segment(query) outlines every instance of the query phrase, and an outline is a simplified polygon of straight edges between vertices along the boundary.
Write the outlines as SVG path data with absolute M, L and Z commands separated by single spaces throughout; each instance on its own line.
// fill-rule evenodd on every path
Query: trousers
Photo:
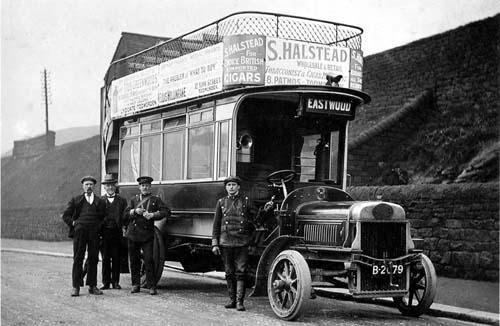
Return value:
M 114 283 L 119 283 L 120 276 L 121 258 L 121 241 L 122 233 L 119 228 L 103 228 L 103 236 L 101 249 L 102 261 L 102 281 L 104 285 L 108 285 Z
M 226 277 L 227 280 L 235 279 L 237 280 L 244 281 L 246 277 L 247 264 L 248 260 L 248 249 L 247 245 L 242 247 L 220 247 L 221 251 L 221 254 L 224 265 Z
M 99 250 L 99 240 L 100 224 L 88 224 L 78 223 L 75 227 L 73 242 L 73 252 L 74 250 L 72 273 L 72 283 L 74 288 L 79 288 L 82 278 L 83 263 L 85 256 L 85 252 L 88 251 L 88 272 L 86 280 L 86 285 L 91 286 L 97 286 L 97 269 Z
M 153 239 L 144 242 L 128 240 L 128 246 L 130 265 L 131 277 L 132 281 L 132 285 L 140 286 L 141 254 L 141 248 L 143 252 L 143 256 L 145 267 L 146 279 L 146 283 L 149 288 L 155 287 L 155 282 L 153 254 Z

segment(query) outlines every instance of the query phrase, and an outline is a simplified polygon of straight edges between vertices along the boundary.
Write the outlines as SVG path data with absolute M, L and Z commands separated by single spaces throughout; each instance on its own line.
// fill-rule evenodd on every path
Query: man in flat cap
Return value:
M 68 203 L 63 215 L 63 220 L 70 228 L 74 228 L 73 241 L 74 254 L 72 272 L 72 282 L 73 288 L 71 296 L 79 296 L 80 287 L 82 278 L 82 266 L 85 255 L 88 246 L 88 273 L 86 282 L 89 287 L 89 294 L 101 295 L 103 293 L 97 287 L 97 270 L 100 232 L 104 216 L 105 204 L 98 196 L 93 193 L 93 189 L 96 183 L 96 179 L 91 176 L 86 176 L 81 179 L 82 186 L 84 193 L 72 198 Z
M 239 311 L 244 311 L 245 281 L 248 257 L 248 248 L 254 229 L 253 213 L 254 209 L 248 197 L 239 193 L 241 182 L 240 178 L 232 176 L 225 179 L 224 183 L 227 196 L 220 198 L 217 202 L 213 225 L 212 250 L 215 255 L 222 255 L 222 259 L 224 263 L 228 291 L 230 299 L 229 303 L 225 305 L 225 308 L 235 308 Z
M 140 250 L 143 249 L 146 278 L 146 283 L 151 295 L 157 295 L 153 256 L 154 228 L 154 221 L 162 219 L 170 215 L 170 210 L 159 197 L 151 194 L 151 184 L 153 180 L 150 176 L 142 176 L 137 179 L 139 186 L 140 194 L 135 195 L 130 201 L 124 215 L 125 223 L 128 223 L 126 234 L 128 241 L 128 247 L 132 284 L 132 288 L 131 293 L 136 293 L 140 291 L 140 271 L 141 265 L 140 254 Z
M 102 279 L 103 285 L 100 290 L 110 289 L 110 285 L 115 289 L 121 289 L 119 283 L 120 275 L 122 228 L 124 212 L 127 206 L 127 200 L 116 193 L 117 187 L 116 188 L 117 181 L 112 174 L 106 174 L 104 180 L 100 182 L 103 186 L 106 194 L 101 197 L 105 204 L 105 212 L 102 231 L 101 253 L 102 257 Z

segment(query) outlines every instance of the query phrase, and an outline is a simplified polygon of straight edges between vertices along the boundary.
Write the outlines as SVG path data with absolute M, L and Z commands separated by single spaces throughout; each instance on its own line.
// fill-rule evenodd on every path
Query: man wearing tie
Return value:
M 170 210 L 159 197 L 151 194 L 151 185 L 153 178 L 146 176 L 142 176 L 137 179 L 139 186 L 140 194 L 135 195 L 130 201 L 129 205 L 125 211 L 125 220 L 128 224 L 126 235 L 128 242 L 128 246 L 132 285 L 131 293 L 135 293 L 140 292 L 140 271 L 141 265 L 140 254 L 141 248 L 143 252 L 147 285 L 152 296 L 157 294 L 154 270 L 153 252 L 154 234 L 154 221 L 162 219 L 170 215 Z
M 117 180 L 114 179 L 112 174 L 107 174 L 101 183 L 107 193 L 101 197 L 105 204 L 105 212 L 102 233 L 101 256 L 102 254 L 102 279 L 103 285 L 100 290 L 110 289 L 110 285 L 115 289 L 122 289 L 119 284 L 120 274 L 120 266 L 122 229 L 123 215 L 128 202 L 125 199 L 116 193 L 116 186 Z
M 91 176 L 86 176 L 81 179 L 82 186 L 84 193 L 72 198 L 68 203 L 63 215 L 64 222 L 69 226 L 74 228 L 73 247 L 74 251 L 72 273 L 72 283 L 73 287 L 71 296 L 79 296 L 80 286 L 82 278 L 82 266 L 86 251 L 88 246 L 88 257 L 89 267 L 86 282 L 89 287 L 89 294 L 100 295 L 103 293 L 97 287 L 97 270 L 99 247 L 99 236 L 104 216 L 105 205 L 103 201 L 93 193 L 93 189 L 96 183 L 96 179 Z

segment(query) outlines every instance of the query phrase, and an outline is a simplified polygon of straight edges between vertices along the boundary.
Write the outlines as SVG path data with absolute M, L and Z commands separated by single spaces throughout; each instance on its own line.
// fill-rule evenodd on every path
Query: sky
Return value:
M 1 107 L 0 115 L 1 145 L 0 152 L 4 153 L 13 147 L 13 141 L 45 133 L 45 108 L 42 95 L 42 70 L 48 69 L 50 81 L 49 129 L 54 130 L 99 124 L 100 89 L 103 85 L 103 78 L 122 32 L 129 32 L 169 37 L 175 37 L 212 22 L 234 12 L 252 10 L 288 14 L 343 23 L 363 28 L 363 51 L 365 56 L 403 45 L 422 38 L 443 32 L 500 13 L 500 0 L 416 0 L 410 1 L 390 0 L 217 0 L 55 0 L 1 0 Z

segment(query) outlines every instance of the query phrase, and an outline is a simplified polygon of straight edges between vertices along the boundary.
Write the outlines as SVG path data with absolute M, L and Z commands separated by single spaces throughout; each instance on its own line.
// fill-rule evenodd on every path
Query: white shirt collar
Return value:
M 94 193 L 92 192 L 90 195 L 90 196 L 87 193 L 84 194 L 86 200 L 88 200 L 90 204 L 92 204 L 94 200 Z M 90 197 L 90 200 L 88 200 L 89 198 Z

